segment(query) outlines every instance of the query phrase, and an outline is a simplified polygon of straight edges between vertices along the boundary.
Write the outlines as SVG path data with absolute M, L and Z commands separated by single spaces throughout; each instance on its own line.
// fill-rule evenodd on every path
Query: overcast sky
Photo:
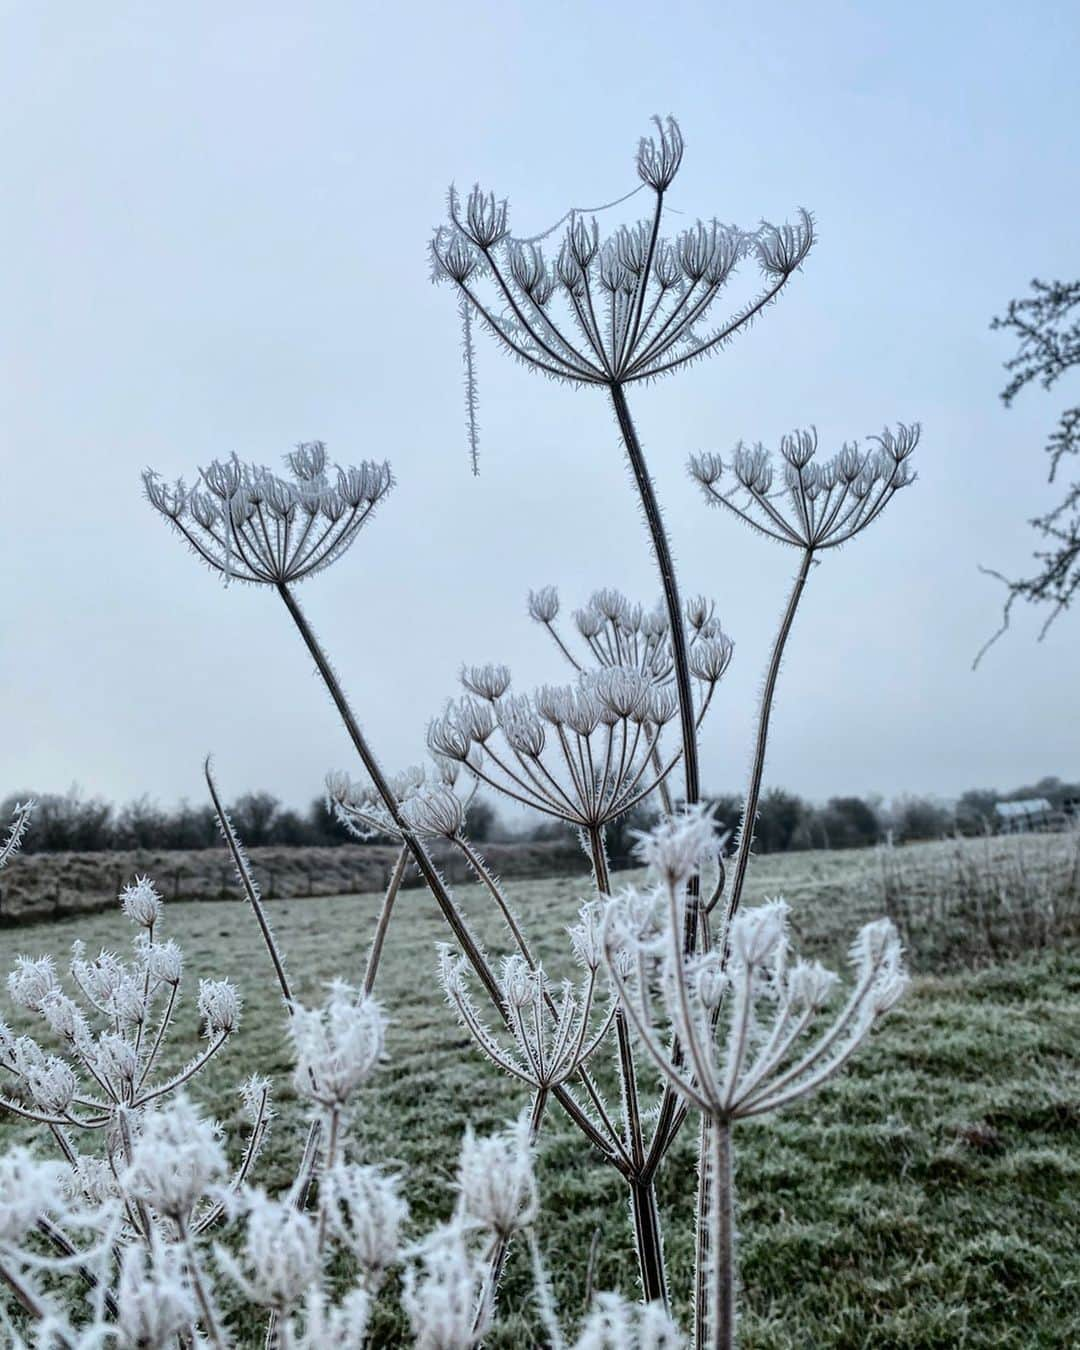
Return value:
M 714 594 L 737 653 L 703 741 L 704 783 L 717 792 L 742 783 L 762 669 L 796 558 L 704 506 L 684 470 L 688 454 L 815 423 L 827 449 L 899 419 L 923 421 L 918 480 L 867 534 L 815 570 L 788 652 L 767 776 L 814 799 L 845 792 L 957 791 L 1080 772 L 1076 687 L 1080 616 L 1068 616 L 1037 646 L 1038 616 L 1024 613 L 975 674 L 970 660 L 997 623 L 1001 594 L 976 564 L 1023 570 L 1034 539 L 1025 521 L 1052 501 L 1040 448 L 1070 391 L 1028 391 L 1009 412 L 997 400 L 1010 343 L 987 324 L 1032 278 L 1077 275 L 1078 9 L 1071 3 L 586 3 L 427 5 L 46 3 L 3 6 L 3 411 L 0 791 L 83 789 L 115 798 L 201 799 L 201 757 L 212 749 L 226 794 L 261 785 L 298 804 L 317 794 L 327 768 L 351 766 L 345 738 L 275 595 L 221 584 L 202 570 L 141 499 L 139 471 L 149 463 L 171 477 L 230 452 L 272 464 L 299 439 L 323 438 L 337 459 L 390 458 L 399 486 L 347 557 L 302 593 L 382 760 L 396 768 L 421 758 L 425 722 L 453 689 L 461 660 L 507 660 L 521 688 L 559 676 L 559 661 L 524 612 L 528 587 L 556 582 L 570 608 L 604 584 L 651 602 L 659 592 L 611 418 L 600 393 L 555 387 L 479 341 L 483 472 L 472 478 L 465 449 L 457 321 L 452 295 L 429 285 L 424 248 L 451 179 L 508 194 L 516 233 L 543 230 L 569 207 L 609 200 L 635 186 L 633 151 L 653 112 L 679 116 L 688 150 L 670 202 L 682 212 L 750 225 L 810 207 L 821 235 L 807 266 L 754 329 L 712 360 L 631 395 L 688 592 Z

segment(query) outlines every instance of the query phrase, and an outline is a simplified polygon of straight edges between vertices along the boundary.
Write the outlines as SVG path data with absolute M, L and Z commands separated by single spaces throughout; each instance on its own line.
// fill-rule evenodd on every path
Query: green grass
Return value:
M 835 1347 L 1058 1347 L 1080 1342 L 1080 951 L 1072 950 L 1024 957 L 976 972 L 921 978 L 846 1074 L 814 1099 L 775 1117 L 741 1126 L 737 1134 L 743 1345 L 747 1350 Z M 489 1070 L 445 1008 L 434 974 L 434 949 L 446 930 L 426 891 L 404 893 L 389 938 L 378 990 L 390 1016 L 389 1063 L 358 1104 L 354 1133 L 357 1155 L 405 1170 L 417 1228 L 445 1215 L 458 1137 L 469 1119 L 480 1129 L 505 1121 L 525 1104 L 520 1087 Z M 189 991 L 199 976 L 231 976 L 247 999 L 245 1023 L 233 1047 L 202 1080 L 200 1093 L 227 1123 L 240 1120 L 230 1086 L 254 1070 L 275 1078 L 280 1117 L 259 1178 L 271 1189 L 287 1182 L 304 1132 L 291 1088 L 282 1012 L 255 925 L 240 902 L 178 903 L 167 908 L 168 932 L 185 945 Z M 601 1231 L 595 1285 L 634 1290 L 625 1198 L 617 1176 L 592 1158 L 555 1107 L 542 1133 L 539 1170 L 547 1218 L 542 1231 L 560 1305 L 569 1320 L 582 1311 L 589 1243 Z M 751 899 L 787 892 L 804 950 L 837 963 L 858 921 L 874 913 L 872 889 L 856 884 L 869 864 L 848 854 L 761 859 L 752 871 Z M 271 916 L 299 996 L 310 1002 L 335 974 L 358 980 L 378 900 L 363 896 L 272 903 Z M 690 1129 L 677 1142 L 659 1179 L 671 1283 L 685 1325 L 690 1272 L 695 1148 Z M 575 914 L 578 880 L 513 883 L 514 902 L 541 954 L 557 970 L 564 959 L 563 927 Z M 7 960 L 21 949 L 64 956 L 73 938 L 116 948 L 128 939 L 127 923 L 116 913 L 2 934 Z M 515 1251 L 503 1290 L 506 1324 L 490 1346 L 537 1345 L 525 1262 Z M 497 924 L 479 889 L 466 886 L 460 899 L 493 950 L 501 946 Z M 389 1299 L 377 1313 L 374 1345 L 399 1345 L 399 1325 Z M 189 1000 L 177 1062 L 192 1045 L 194 1014 Z M 25 1129 L 8 1127 L 4 1137 L 26 1137 Z

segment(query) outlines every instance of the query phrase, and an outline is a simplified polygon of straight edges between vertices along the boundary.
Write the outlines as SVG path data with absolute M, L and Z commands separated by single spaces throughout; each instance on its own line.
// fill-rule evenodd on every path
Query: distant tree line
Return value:
M 891 837 L 894 842 L 929 840 L 958 833 L 974 835 L 993 828 L 995 801 L 1043 797 L 1059 810 L 1067 799 L 1080 797 L 1080 785 L 1049 777 L 1004 793 L 994 789 L 971 789 L 951 804 L 929 796 L 901 796 L 887 803 L 880 797 L 837 796 L 819 805 L 778 787 L 762 795 L 756 832 L 756 852 L 862 847 Z M 73 789 L 64 794 L 28 792 L 11 796 L 0 805 L 0 822 L 9 818 L 15 802 L 33 796 L 38 804 L 24 845 L 27 852 L 133 850 L 192 850 L 216 846 L 220 838 L 212 808 L 183 802 L 169 810 L 145 795 L 120 807 Z M 246 846 L 338 846 L 355 840 L 328 812 L 321 798 L 302 811 L 290 808 L 269 792 L 249 792 L 226 808 Z M 529 841 L 558 840 L 574 836 L 569 827 L 551 822 L 512 828 L 503 824 L 489 803 L 479 798 L 469 807 L 469 834 L 476 842 L 515 838 Z M 607 842 L 613 863 L 625 865 L 631 858 L 634 831 L 648 828 L 656 812 L 641 805 L 610 827 Z M 718 822 L 735 833 L 742 799 L 730 793 L 711 797 Z
M 0 806 L 0 830 L 11 815 L 15 803 L 33 796 L 36 806 L 23 848 L 27 852 L 136 850 L 196 850 L 215 846 L 221 841 L 215 815 L 211 805 L 193 806 L 185 800 L 170 810 L 145 795 L 118 808 L 102 798 L 87 796 L 74 788 L 63 794 L 26 792 L 9 796 Z M 322 799 L 315 799 L 305 811 L 289 808 L 269 792 L 252 792 L 242 795 L 226 807 L 239 834 L 247 846 L 338 846 L 356 840 L 328 811 Z M 478 841 L 490 838 L 496 815 L 486 802 L 475 802 L 468 813 L 472 837 Z

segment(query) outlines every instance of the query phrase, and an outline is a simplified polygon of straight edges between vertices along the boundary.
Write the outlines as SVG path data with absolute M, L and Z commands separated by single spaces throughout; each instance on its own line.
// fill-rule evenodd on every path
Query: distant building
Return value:
M 1000 801 L 995 804 L 994 810 L 998 833 L 1018 833 L 1048 830 L 1061 827 L 1063 813 L 1056 811 L 1047 798 L 1033 798 L 1014 801 Z

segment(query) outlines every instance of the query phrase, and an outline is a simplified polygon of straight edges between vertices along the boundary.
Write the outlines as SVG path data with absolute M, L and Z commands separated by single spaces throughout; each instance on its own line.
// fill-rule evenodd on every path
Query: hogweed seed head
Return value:
M 98 1074 L 115 1087 L 118 1096 L 122 1096 L 121 1086 L 133 1084 L 140 1068 L 138 1054 L 133 1043 L 123 1036 L 112 1032 L 105 1032 L 98 1038 L 95 1061 Z
M 414 1260 L 406 1265 L 403 1278 L 402 1303 L 410 1322 L 416 1350 L 465 1350 L 481 1341 L 490 1323 L 490 1298 L 481 1306 L 479 1301 L 486 1264 L 482 1257 L 470 1251 L 465 1230 L 460 1223 L 450 1223 L 434 1230 L 417 1249 Z
M 203 1027 L 203 1033 L 208 1038 L 231 1035 L 239 1026 L 242 1004 L 242 1000 L 234 985 L 227 980 L 217 980 L 201 979 L 199 988 L 198 1008 Z
M 149 1251 L 140 1244 L 133 1243 L 125 1247 L 121 1259 L 116 1301 L 117 1319 L 115 1330 L 116 1342 L 120 1350 L 162 1350 L 190 1337 L 199 1317 L 196 1300 L 187 1279 L 183 1254 L 177 1245 L 163 1242 L 154 1234 Z
M 574 1346 L 574 1350 L 682 1350 L 686 1342 L 661 1303 L 655 1302 L 643 1305 L 632 1303 L 615 1293 L 602 1293 L 597 1295 Z
M 627 1015 L 656 1066 L 684 1100 L 716 1121 L 730 1121 L 777 1109 L 817 1089 L 842 1067 L 867 1036 L 878 1018 L 893 1007 L 907 985 L 898 936 L 889 919 L 863 926 L 851 948 L 856 980 L 846 1003 L 833 1015 L 824 1014 L 837 979 L 818 964 L 790 959 L 787 905 L 780 899 L 737 912 L 715 951 L 688 957 L 684 951 L 686 870 L 695 849 L 681 859 L 677 822 L 660 824 L 646 848 L 666 886 L 667 896 L 629 891 L 613 899 L 604 915 L 603 946 L 605 965 Z M 668 1021 L 682 1052 L 678 1060 L 671 1055 L 671 1041 L 655 1026 L 655 1001 L 649 993 L 656 976 Z
M 120 894 L 121 907 L 126 917 L 139 926 L 148 929 L 152 928 L 160 919 L 163 903 L 161 895 L 157 892 L 149 877 L 140 876 L 130 885 L 124 887 Z
M 822 464 L 817 461 L 818 440 L 816 430 L 796 431 L 780 440 L 780 476 L 783 486 L 775 494 L 772 489 L 776 471 L 768 453 L 760 444 L 750 449 L 739 442 L 729 465 L 736 484 L 725 492 L 719 486 L 726 467 L 719 456 L 709 453 L 693 456 L 688 467 L 711 504 L 724 506 L 761 533 L 780 542 L 811 551 L 835 547 L 848 541 L 874 521 L 898 490 L 914 482 L 915 475 L 908 461 L 919 441 L 919 426 L 899 424 L 895 432 L 888 429 L 872 439 L 875 448 L 861 452 L 857 444 L 845 444 L 831 460 Z
M 185 1222 L 197 1204 L 224 1179 L 227 1167 L 219 1126 L 203 1116 L 184 1094 L 180 1092 L 163 1106 L 142 1114 L 139 1131 L 135 1138 L 129 1167 L 121 1179 L 124 1190 L 175 1222 Z
M 552 622 L 557 616 L 560 608 L 558 590 L 553 586 L 545 586 L 536 591 L 530 590 L 528 598 L 528 612 L 535 621 L 546 624 Z
M 320 1183 L 325 1199 L 324 1206 L 330 1231 L 350 1254 L 360 1268 L 366 1288 L 373 1294 L 379 1289 L 386 1273 L 398 1260 L 400 1231 L 408 1215 L 408 1206 L 400 1193 L 400 1179 L 372 1167 L 339 1163 L 324 1174 Z
M 50 1054 L 42 1064 L 29 1067 L 24 1079 L 37 1106 L 48 1115 L 61 1116 L 67 1112 L 78 1089 L 77 1077 L 66 1061 Z
M 7 976 L 7 992 L 13 1003 L 30 1011 L 36 1012 L 40 1011 L 42 1003 L 50 993 L 58 987 L 54 963 L 50 956 L 34 958 L 21 955 L 16 958 L 15 968 Z
M 463 1140 L 459 1160 L 457 1183 L 462 1205 L 467 1216 L 497 1237 L 505 1239 L 534 1223 L 539 1210 L 539 1198 L 533 1169 L 529 1119 L 525 1113 L 509 1128 L 499 1133 L 479 1138 L 468 1128 Z
M 146 948 L 147 969 L 152 978 L 175 987 L 181 980 L 183 968 L 183 952 L 175 941 L 169 940 L 163 943 L 153 943 Z
M 244 1198 L 243 1243 L 238 1257 L 219 1244 L 214 1250 L 217 1262 L 246 1298 L 257 1305 L 283 1313 L 296 1306 L 311 1287 L 320 1281 L 322 1268 L 317 1221 L 288 1202 L 269 1199 L 262 1190 L 248 1191 Z
M 330 984 L 327 998 L 322 1007 L 311 1009 L 295 1004 L 287 1026 L 296 1058 L 294 1085 L 301 1096 L 330 1108 L 339 1109 L 346 1104 L 356 1088 L 370 1076 L 384 1053 L 385 1020 L 378 1004 L 371 997 L 357 998 L 357 991 L 339 980 Z
M 500 698 L 510 686 L 511 676 L 508 666 L 489 663 L 484 665 L 463 666 L 460 674 L 461 682 L 467 691 L 481 698 L 494 702 Z
M 563 238 L 549 261 L 538 246 L 541 236 L 523 240 L 511 236 L 506 203 L 475 187 L 464 205 L 453 188 L 448 195 L 448 221 L 434 231 L 430 247 L 432 279 L 451 283 L 467 316 L 474 316 L 507 352 L 527 365 L 559 380 L 608 389 L 662 376 L 719 349 L 776 298 L 815 242 L 811 217 L 803 210 L 794 224 L 761 227 L 753 233 L 713 220 L 698 222 L 670 238 L 663 234 L 664 201 L 683 160 L 684 142 L 676 120 L 654 118 L 654 133 L 641 139 L 636 156 L 637 177 L 656 194 L 649 216 L 633 225 L 622 225 L 601 241 L 597 222 L 574 209 L 565 214 Z M 715 320 L 718 303 L 741 258 L 755 256 L 765 281 L 755 296 L 732 315 Z M 470 326 L 465 324 L 468 421 L 474 461 L 476 396 Z
M 68 1170 L 64 1164 L 37 1158 L 25 1147 L 15 1145 L 0 1154 L 0 1251 L 16 1249 L 42 1216 L 63 1214 L 67 1207 L 65 1192 Z
M 388 463 L 365 462 L 355 467 L 331 469 L 320 441 L 301 445 L 286 459 L 292 478 L 281 477 L 265 466 L 243 463 L 237 458 L 214 462 L 200 470 L 201 487 L 188 490 L 180 480 L 171 489 L 151 470 L 142 475 L 146 493 L 151 505 L 171 523 L 206 564 L 228 579 L 278 586 L 297 582 L 329 565 L 351 546 L 363 525 L 394 484 Z
M 635 831 L 634 854 L 649 870 L 655 879 L 676 890 L 700 870 L 702 862 L 715 857 L 719 843 L 714 816 L 716 810 L 707 803 L 699 803 L 684 810 L 681 814 L 664 819 L 650 831 Z
M 367 1334 L 370 1311 L 370 1299 L 365 1289 L 355 1288 L 345 1294 L 337 1305 L 332 1305 L 324 1289 L 316 1285 L 308 1290 L 300 1316 L 289 1317 L 283 1325 L 282 1344 L 290 1346 L 290 1350 L 361 1350 L 367 1343 Z

